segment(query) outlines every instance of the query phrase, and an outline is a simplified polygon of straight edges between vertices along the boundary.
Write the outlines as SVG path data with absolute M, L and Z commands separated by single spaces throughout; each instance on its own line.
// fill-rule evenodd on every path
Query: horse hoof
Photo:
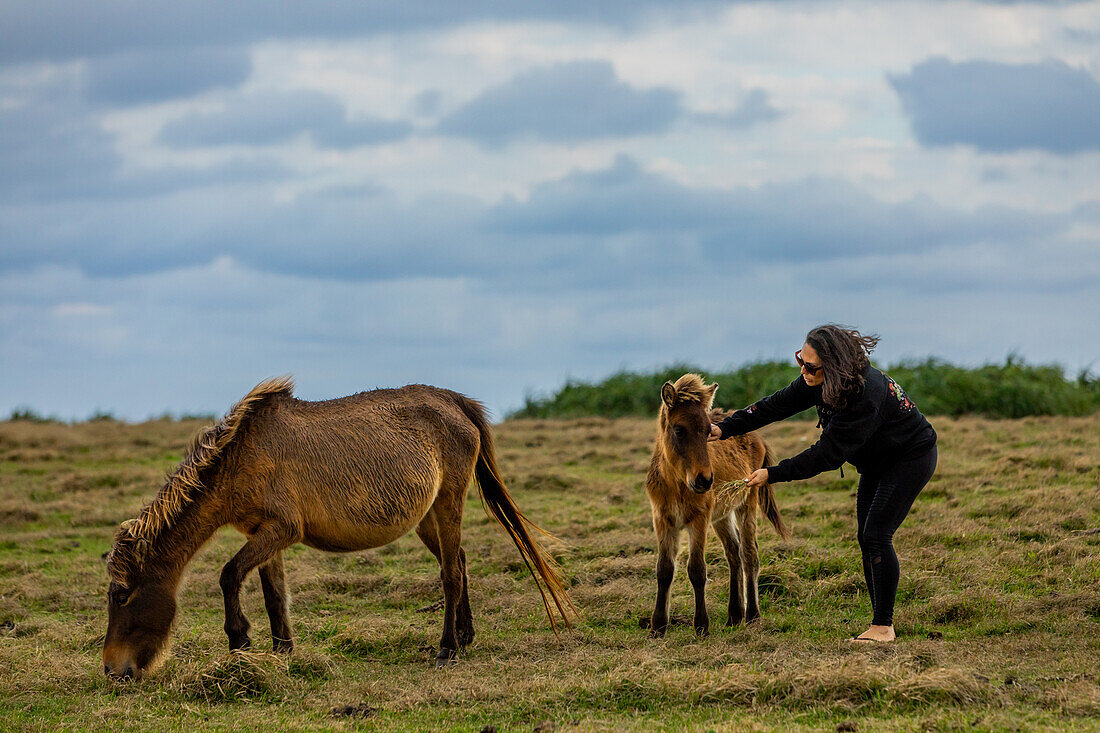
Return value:
M 710 634 L 708 627 L 696 627 L 695 630 L 696 635 L 700 637 L 708 637 Z
M 250 649 L 251 645 L 251 638 L 246 634 L 239 635 L 234 635 L 229 637 L 229 646 L 231 651 L 246 650 Z
M 741 624 L 743 620 L 743 617 L 737 616 L 728 616 L 725 626 L 730 627 L 737 626 Z
M 437 654 L 435 666 L 436 670 L 447 668 L 453 666 L 457 660 L 457 650 L 440 649 L 439 653 Z
M 652 639 L 657 639 L 665 637 L 665 628 L 652 628 L 647 636 Z
M 273 651 L 276 653 L 285 653 L 290 654 L 293 650 L 293 643 L 289 640 L 276 639 L 273 643 Z

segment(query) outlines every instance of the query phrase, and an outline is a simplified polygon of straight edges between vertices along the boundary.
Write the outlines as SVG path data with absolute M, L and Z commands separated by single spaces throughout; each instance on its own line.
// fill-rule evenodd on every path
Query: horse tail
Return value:
M 789 540 L 791 536 L 789 530 L 783 520 L 776 503 L 772 483 L 766 483 L 763 488 L 761 496 L 764 514 L 771 523 L 783 540 Z M 765 442 L 765 453 L 763 466 L 775 465 L 776 456 L 770 446 Z
M 517 547 L 540 592 L 552 628 L 557 633 L 558 627 L 550 602 L 552 601 L 567 628 L 572 628 L 570 616 L 577 616 L 577 610 L 567 592 L 556 562 L 532 535 L 531 529 L 552 538 L 553 536 L 530 521 L 515 504 L 501 479 L 496 462 L 491 431 L 482 404 L 462 395 L 457 395 L 460 407 L 479 430 L 480 446 L 475 469 L 475 475 L 485 511 L 505 529 Z

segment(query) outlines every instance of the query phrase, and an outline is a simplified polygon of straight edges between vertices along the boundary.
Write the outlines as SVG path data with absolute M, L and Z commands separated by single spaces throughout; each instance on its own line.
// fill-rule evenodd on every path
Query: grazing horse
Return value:
M 242 549 L 225 565 L 220 577 L 225 607 L 225 628 L 231 650 L 250 647 L 249 626 L 238 599 L 246 575 L 258 567 L 275 650 L 288 653 L 292 648 L 282 552 L 296 542 L 334 553 L 384 546 L 413 529 L 441 565 L 445 621 L 435 666 L 448 666 L 474 637 L 467 587 L 466 555 L 461 546 L 461 520 L 468 487 L 475 477 L 486 507 L 512 538 L 538 586 L 553 629 L 558 630 L 550 600 L 567 626 L 574 608 L 552 559 L 532 536 L 533 525 L 513 503 L 498 473 L 488 421 L 480 404 L 456 392 L 422 385 L 373 391 L 316 403 L 293 398 L 293 382 L 287 377 L 261 382 L 220 421 L 197 434 L 186 457 L 139 516 L 122 524 L 108 557 L 108 624 L 103 651 L 104 671 L 111 676 L 136 677 L 153 669 L 166 652 L 182 571 L 199 548 L 222 526 L 231 525 L 248 537 Z
M 649 625 L 651 637 L 664 636 L 669 620 L 670 591 L 681 530 L 687 528 L 689 537 L 688 574 L 695 596 L 694 629 L 701 636 L 710 632 L 705 600 L 706 568 L 704 553 L 708 522 L 712 525 L 723 545 L 730 569 L 730 594 L 726 626 L 759 619 L 758 577 L 757 512 L 761 509 L 783 539 L 790 538 L 778 510 L 770 483 L 754 490 L 743 486 L 732 490 L 725 486 L 772 462 L 771 451 L 757 434 L 750 433 L 719 442 L 707 443 L 711 424 L 725 416 L 721 410 L 710 410 L 718 384 L 705 385 L 699 374 L 685 374 L 674 383 L 666 382 L 662 388 L 657 437 L 646 482 L 658 544 L 656 604 Z

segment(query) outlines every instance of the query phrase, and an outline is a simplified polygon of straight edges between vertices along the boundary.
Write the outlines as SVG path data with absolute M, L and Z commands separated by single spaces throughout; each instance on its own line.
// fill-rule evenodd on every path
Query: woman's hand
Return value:
M 753 472 L 750 476 L 745 479 L 747 485 L 754 488 L 761 486 L 768 482 L 768 470 L 764 467 Z
M 707 438 L 708 442 L 712 442 L 720 440 L 722 436 L 722 432 L 718 425 L 712 423 L 710 428 L 710 432 Z

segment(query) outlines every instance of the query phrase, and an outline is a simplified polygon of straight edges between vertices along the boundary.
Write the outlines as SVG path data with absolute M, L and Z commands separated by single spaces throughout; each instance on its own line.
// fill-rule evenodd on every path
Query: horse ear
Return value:
M 670 408 L 674 406 L 676 402 L 677 394 L 676 388 L 674 386 L 670 381 L 666 381 L 662 388 L 661 392 L 662 400 L 666 406 Z
M 149 548 L 149 541 L 143 538 L 138 538 L 134 545 L 134 556 L 140 566 L 144 564 Z
M 714 397 L 718 389 L 718 384 L 714 382 L 707 390 L 705 394 L 705 410 L 709 411 L 712 408 Z

